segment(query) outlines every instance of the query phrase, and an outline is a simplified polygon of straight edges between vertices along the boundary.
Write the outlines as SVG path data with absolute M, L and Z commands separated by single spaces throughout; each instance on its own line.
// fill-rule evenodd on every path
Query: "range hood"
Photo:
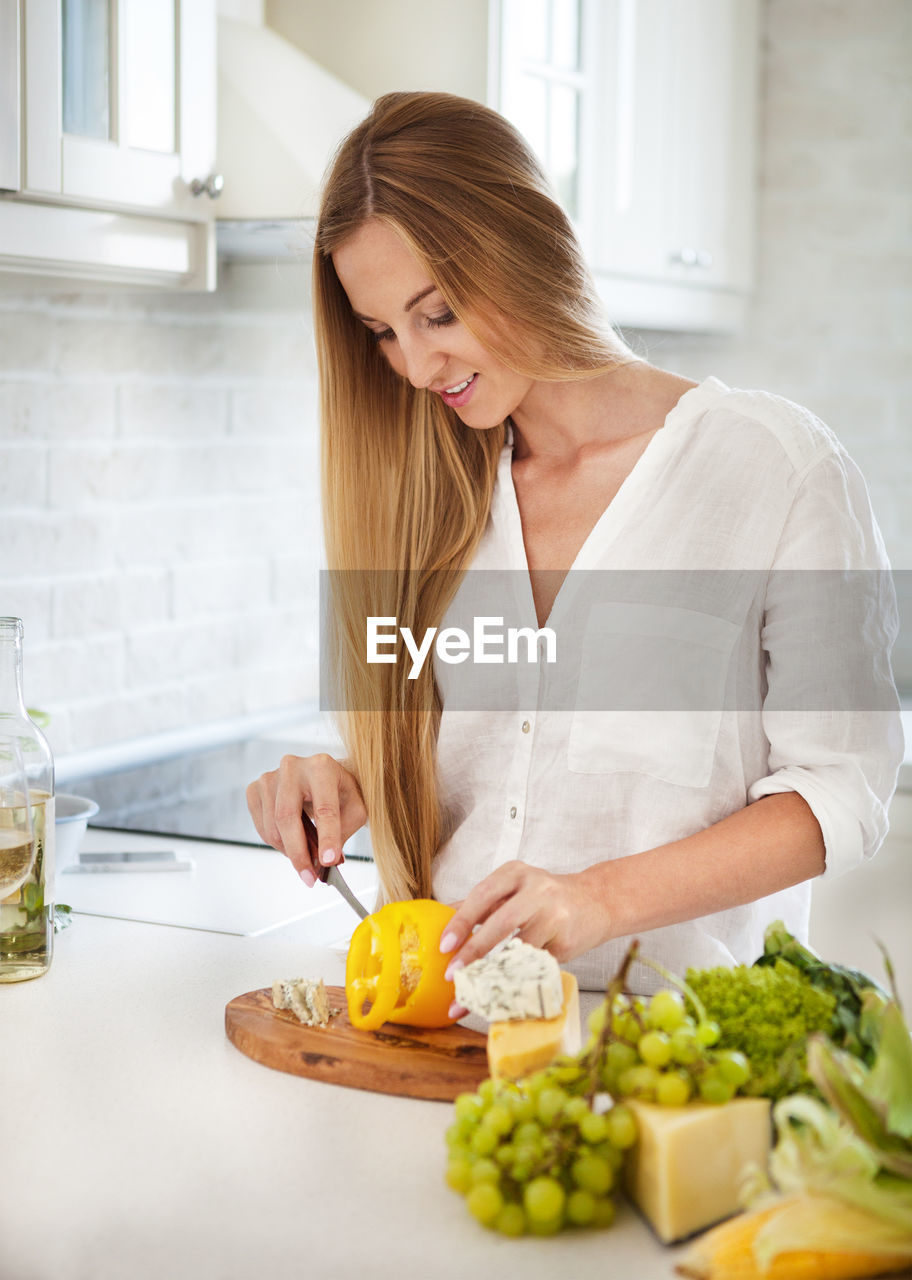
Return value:
M 218 18 L 218 123 L 217 166 L 225 184 L 216 209 L 219 256 L 252 260 L 297 257 L 309 253 L 308 224 L 316 215 L 319 189 L 326 168 L 343 136 L 369 112 L 369 102 L 263 23 L 254 5 L 252 16 Z

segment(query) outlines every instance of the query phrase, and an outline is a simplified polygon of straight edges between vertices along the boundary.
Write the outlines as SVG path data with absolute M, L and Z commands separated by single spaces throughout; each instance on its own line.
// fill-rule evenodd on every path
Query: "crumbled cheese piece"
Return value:
M 278 1009 L 291 1009 L 302 1023 L 312 1026 L 323 1026 L 328 1023 L 330 1016 L 329 1002 L 323 979 L 296 978 L 288 980 L 276 979 L 273 984 L 273 1004 Z
M 290 1008 L 291 993 L 295 985 L 301 979 L 282 980 L 284 979 L 276 979 L 273 983 L 273 1003 L 275 1008 L 281 1010 Z
M 456 1000 L 468 1010 L 493 1022 L 530 1018 L 554 1018 L 560 1014 L 563 1006 L 563 988 L 560 970 L 556 959 L 548 952 L 534 947 L 515 938 L 508 941 L 500 948 L 456 971 L 454 978 Z

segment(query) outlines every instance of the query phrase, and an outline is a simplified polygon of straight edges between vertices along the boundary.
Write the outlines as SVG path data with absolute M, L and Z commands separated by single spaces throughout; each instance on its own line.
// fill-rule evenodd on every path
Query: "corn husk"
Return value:
M 698 1239 L 677 1267 L 678 1274 L 698 1280 L 840 1280 L 900 1273 L 912 1269 L 912 1242 L 906 1233 L 897 1228 L 886 1228 L 874 1216 L 826 1196 L 796 1196 L 741 1215 L 718 1226 Z

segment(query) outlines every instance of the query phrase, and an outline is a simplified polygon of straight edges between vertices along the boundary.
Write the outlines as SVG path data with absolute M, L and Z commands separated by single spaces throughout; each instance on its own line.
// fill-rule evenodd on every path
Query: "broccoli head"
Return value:
M 704 1006 L 708 1017 L 718 1022 L 721 1032 L 718 1048 L 741 1050 L 751 1062 L 751 1080 L 741 1091 L 749 1095 L 777 1098 L 796 1092 L 816 1092 L 807 1071 L 806 1048 L 808 1036 L 815 1032 L 833 1033 L 836 1020 L 837 999 L 831 992 L 818 989 L 794 965 L 781 958 L 764 967 L 739 966 L 687 971 L 686 982 Z

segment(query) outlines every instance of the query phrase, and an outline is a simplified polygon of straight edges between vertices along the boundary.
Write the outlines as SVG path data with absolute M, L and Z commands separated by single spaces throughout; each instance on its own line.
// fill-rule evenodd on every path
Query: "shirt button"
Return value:
M 517 815 L 517 806 L 512 806 L 509 811 L 511 819 L 515 819 Z
M 522 725 L 522 731 L 525 735 L 530 732 L 531 727 L 530 720 L 525 720 Z

